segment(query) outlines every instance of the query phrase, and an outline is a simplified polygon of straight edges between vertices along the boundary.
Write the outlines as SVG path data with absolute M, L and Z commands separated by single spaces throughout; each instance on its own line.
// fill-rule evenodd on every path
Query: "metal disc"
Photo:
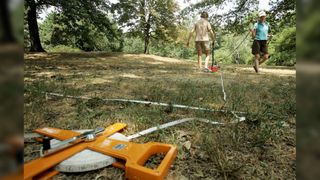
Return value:
M 82 172 L 94 170 L 102 168 L 110 165 L 115 162 L 116 162 L 116 159 L 110 156 L 105 155 L 91 150 L 84 150 L 67 159 L 62 162 L 55 167 L 55 169 L 61 172 Z M 129 140 L 126 136 L 120 133 L 116 133 L 109 137 L 109 138 L 128 142 Z M 60 142 L 59 141 L 55 139 L 50 140 L 51 147 L 54 147 L 56 143 Z

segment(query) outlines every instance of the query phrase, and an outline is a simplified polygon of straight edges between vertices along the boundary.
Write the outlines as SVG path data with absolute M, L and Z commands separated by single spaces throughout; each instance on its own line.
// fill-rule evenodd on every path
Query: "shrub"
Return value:
M 131 38 L 126 38 L 124 39 L 124 43 L 123 52 L 128 53 L 143 53 L 144 51 L 144 43 L 142 39 L 141 38 L 137 38 L 129 37 Z
M 80 52 L 82 51 L 78 48 L 68 46 L 64 45 L 59 45 L 55 46 L 51 48 L 48 49 L 48 52 Z
M 287 28 L 285 29 L 274 37 L 274 39 L 270 44 L 270 51 L 271 55 L 270 60 L 268 63 L 269 64 L 275 65 L 292 66 L 296 63 L 296 27 L 290 27 L 292 28 Z

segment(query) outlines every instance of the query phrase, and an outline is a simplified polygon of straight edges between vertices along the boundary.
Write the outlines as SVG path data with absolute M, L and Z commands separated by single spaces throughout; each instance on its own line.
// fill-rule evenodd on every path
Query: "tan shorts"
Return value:
M 208 51 L 210 50 L 210 45 L 209 41 L 196 41 L 195 44 L 197 51 L 203 51 L 201 52 Z

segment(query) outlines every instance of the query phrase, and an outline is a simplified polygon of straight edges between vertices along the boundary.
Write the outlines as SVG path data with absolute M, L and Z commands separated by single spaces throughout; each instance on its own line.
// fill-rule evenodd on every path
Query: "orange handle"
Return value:
M 148 142 L 150 143 L 144 144 L 146 147 L 145 152 L 140 154 L 140 156 L 136 157 L 136 161 L 135 162 L 127 161 L 126 166 L 126 177 L 129 179 L 164 179 L 166 175 L 167 175 L 171 165 L 173 162 L 177 154 L 177 147 L 173 145 L 168 144 L 164 144 L 152 142 Z M 161 162 L 159 166 L 154 170 L 144 167 L 145 162 L 152 156 L 159 153 L 163 153 L 166 154 L 164 158 Z
M 157 180 L 164 179 L 168 172 L 177 154 L 177 147 L 173 145 L 153 142 L 151 142 L 144 144 L 139 144 L 128 142 L 119 141 L 117 140 L 107 139 L 89 147 L 89 149 L 105 154 L 109 155 L 116 158 L 121 159 L 127 161 L 123 167 L 119 162 L 114 165 L 117 167 L 124 168 L 126 172 L 125 176 L 129 179 L 148 179 Z M 157 154 L 159 153 L 164 153 L 166 154 L 164 158 L 156 169 L 151 169 L 144 166 L 145 162 L 153 155 Z

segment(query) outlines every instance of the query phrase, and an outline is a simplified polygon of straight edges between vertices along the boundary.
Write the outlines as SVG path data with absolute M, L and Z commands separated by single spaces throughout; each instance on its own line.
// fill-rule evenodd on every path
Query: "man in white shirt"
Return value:
M 210 71 L 208 67 L 210 56 L 209 57 L 210 51 L 209 34 L 210 32 L 211 40 L 214 41 L 214 36 L 215 36 L 213 32 L 210 24 L 208 21 L 208 13 L 206 12 L 202 12 L 201 15 L 201 19 L 195 23 L 192 30 L 189 34 L 187 45 L 188 48 L 189 46 L 189 42 L 194 32 L 196 33 L 195 44 L 197 50 L 198 58 L 198 66 L 201 70 L 202 66 L 202 52 L 205 52 L 206 56 L 205 63 L 205 70 Z

